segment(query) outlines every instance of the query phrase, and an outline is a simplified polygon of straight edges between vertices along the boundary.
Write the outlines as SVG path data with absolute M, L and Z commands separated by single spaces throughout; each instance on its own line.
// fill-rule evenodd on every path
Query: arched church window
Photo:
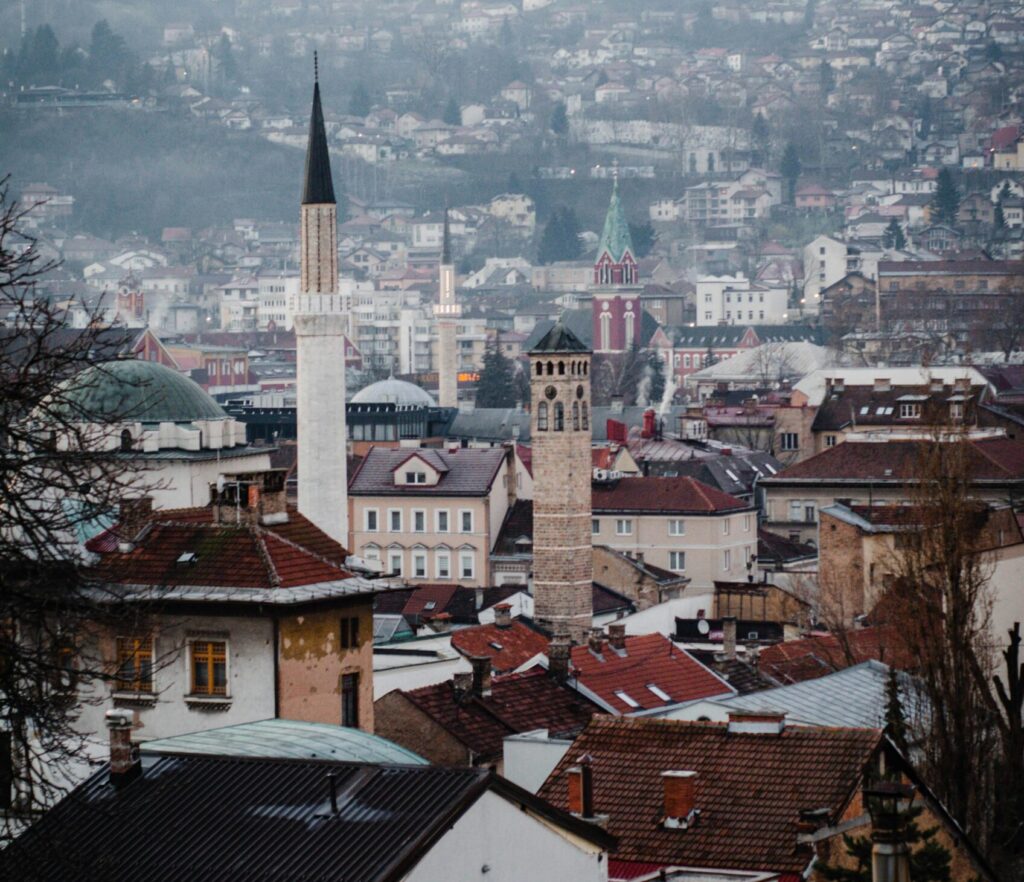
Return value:
M 580 411 L 578 402 L 573 402 L 572 407 L 572 429 L 575 431 L 579 431 L 580 427 Z
M 554 374 L 554 366 L 552 361 L 547 362 L 546 371 L 547 375 L 550 376 Z
M 543 401 L 537 405 L 537 427 L 538 431 L 548 431 L 548 403 Z
M 600 315 L 600 346 L 602 350 L 607 350 L 611 349 L 611 317 L 609 313 L 605 312 Z
M 558 375 L 565 375 L 565 363 L 561 360 L 558 364 Z
M 628 350 L 634 345 L 635 333 L 635 315 L 631 312 L 627 312 L 623 315 L 625 336 L 624 343 L 624 348 Z
M 536 365 L 536 376 L 543 376 L 543 363 L 538 361 Z
M 554 421 L 553 430 L 556 431 L 564 431 L 564 405 L 560 402 L 556 402 L 554 406 L 553 423 Z
M 589 430 L 589 413 L 588 406 L 586 402 L 581 404 L 582 418 L 582 429 L 585 431 Z

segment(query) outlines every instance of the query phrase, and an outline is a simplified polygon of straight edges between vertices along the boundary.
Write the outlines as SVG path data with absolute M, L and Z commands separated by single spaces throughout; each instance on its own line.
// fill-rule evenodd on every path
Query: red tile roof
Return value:
M 534 657 L 547 651 L 549 641 L 546 637 L 519 621 L 513 621 L 507 628 L 491 624 L 457 630 L 452 635 L 451 643 L 456 650 L 466 657 L 490 657 L 493 670 L 503 673 L 514 670 Z
M 658 708 L 685 701 L 734 694 L 732 687 L 661 634 L 626 637 L 624 651 L 615 651 L 605 640 L 600 655 L 595 654 L 587 644 L 573 647 L 570 658 L 579 683 L 619 713 L 626 714 L 642 709 Z M 648 687 L 652 685 L 670 697 L 666 702 Z M 633 707 L 620 696 L 621 691 L 640 707 Z
M 545 727 L 553 737 L 571 736 L 580 731 L 599 708 L 574 690 L 561 686 L 539 666 L 524 673 L 493 677 L 491 696 L 456 696 L 453 680 L 403 692 L 405 697 L 479 757 L 486 759 L 500 757 L 503 749 L 502 741 L 506 736 Z
M 352 578 L 352 573 L 343 567 L 347 551 L 297 511 L 290 511 L 288 522 L 271 526 L 214 524 L 212 507 L 154 512 L 149 528 L 138 537 L 133 551 L 106 553 L 94 569 L 97 577 L 108 582 L 166 587 L 187 586 L 238 588 L 288 588 Z M 182 561 L 182 555 L 195 555 L 191 561 Z
M 725 724 L 598 716 L 584 729 L 542 787 L 538 795 L 559 807 L 567 808 L 567 770 L 588 754 L 592 761 L 594 811 L 608 817 L 607 830 L 619 839 L 616 860 L 715 868 L 802 873 L 814 855 L 810 848 L 797 846 L 797 826 L 801 810 L 828 807 L 830 821 L 835 822 L 861 783 L 864 770 L 883 741 L 881 731 L 865 729 L 788 727 L 779 735 L 729 733 Z M 687 830 L 663 828 L 663 771 L 696 771 L 697 821 Z
M 758 669 L 761 674 L 782 685 L 814 679 L 871 659 L 878 660 L 902 669 L 911 669 L 913 664 L 892 629 L 884 625 L 848 631 L 842 640 L 834 634 L 814 634 L 804 638 L 776 644 L 763 649 L 758 658 Z
M 920 472 L 922 440 L 889 440 L 881 442 L 849 441 L 826 450 L 788 468 L 773 477 L 763 479 L 762 484 L 781 483 L 792 479 L 806 480 L 811 479 L 827 483 L 831 479 L 854 480 L 916 480 Z M 973 481 L 982 481 L 1024 478 L 1024 443 L 1006 438 L 968 441 L 967 464 Z
M 708 514 L 751 508 L 748 503 L 689 477 L 634 477 L 623 479 L 608 485 L 595 485 L 592 490 L 592 507 L 595 513 L 599 511 L 626 511 L 668 513 Z

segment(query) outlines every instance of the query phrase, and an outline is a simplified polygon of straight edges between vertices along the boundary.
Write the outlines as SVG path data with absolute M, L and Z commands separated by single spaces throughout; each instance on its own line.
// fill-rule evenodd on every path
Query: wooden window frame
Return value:
M 117 637 L 116 642 L 116 663 L 115 684 L 116 692 L 153 693 L 153 668 L 154 642 L 152 637 Z M 135 673 L 131 680 L 126 679 L 121 675 L 124 664 L 130 657 Z M 144 660 L 148 661 L 148 676 L 144 678 L 142 674 L 142 664 Z
M 360 640 L 359 615 L 354 616 L 348 616 L 340 618 L 340 648 L 348 650 L 360 649 Z
M 228 697 L 229 674 L 228 669 L 228 644 L 226 640 L 212 640 L 198 639 L 190 641 L 188 646 L 190 695 L 195 696 L 222 698 Z M 215 681 L 215 669 L 218 661 L 223 662 L 224 680 L 222 687 L 218 687 Z M 197 679 L 197 673 L 204 666 L 207 674 L 207 685 L 201 688 Z

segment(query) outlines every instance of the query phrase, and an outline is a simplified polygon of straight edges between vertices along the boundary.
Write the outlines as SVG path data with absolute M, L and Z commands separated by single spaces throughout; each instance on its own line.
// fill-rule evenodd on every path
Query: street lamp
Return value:
M 905 812 L 901 810 L 901 803 L 913 797 L 914 787 L 895 782 L 882 782 L 863 789 L 863 799 L 872 820 L 872 882 L 910 882 L 910 850 L 906 840 Z

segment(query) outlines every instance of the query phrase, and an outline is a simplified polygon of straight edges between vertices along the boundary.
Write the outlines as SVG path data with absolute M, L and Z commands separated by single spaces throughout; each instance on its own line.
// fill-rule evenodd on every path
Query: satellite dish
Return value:
M 710 632 L 710 625 L 706 619 L 700 619 L 697 623 L 697 629 L 700 634 L 707 636 Z

